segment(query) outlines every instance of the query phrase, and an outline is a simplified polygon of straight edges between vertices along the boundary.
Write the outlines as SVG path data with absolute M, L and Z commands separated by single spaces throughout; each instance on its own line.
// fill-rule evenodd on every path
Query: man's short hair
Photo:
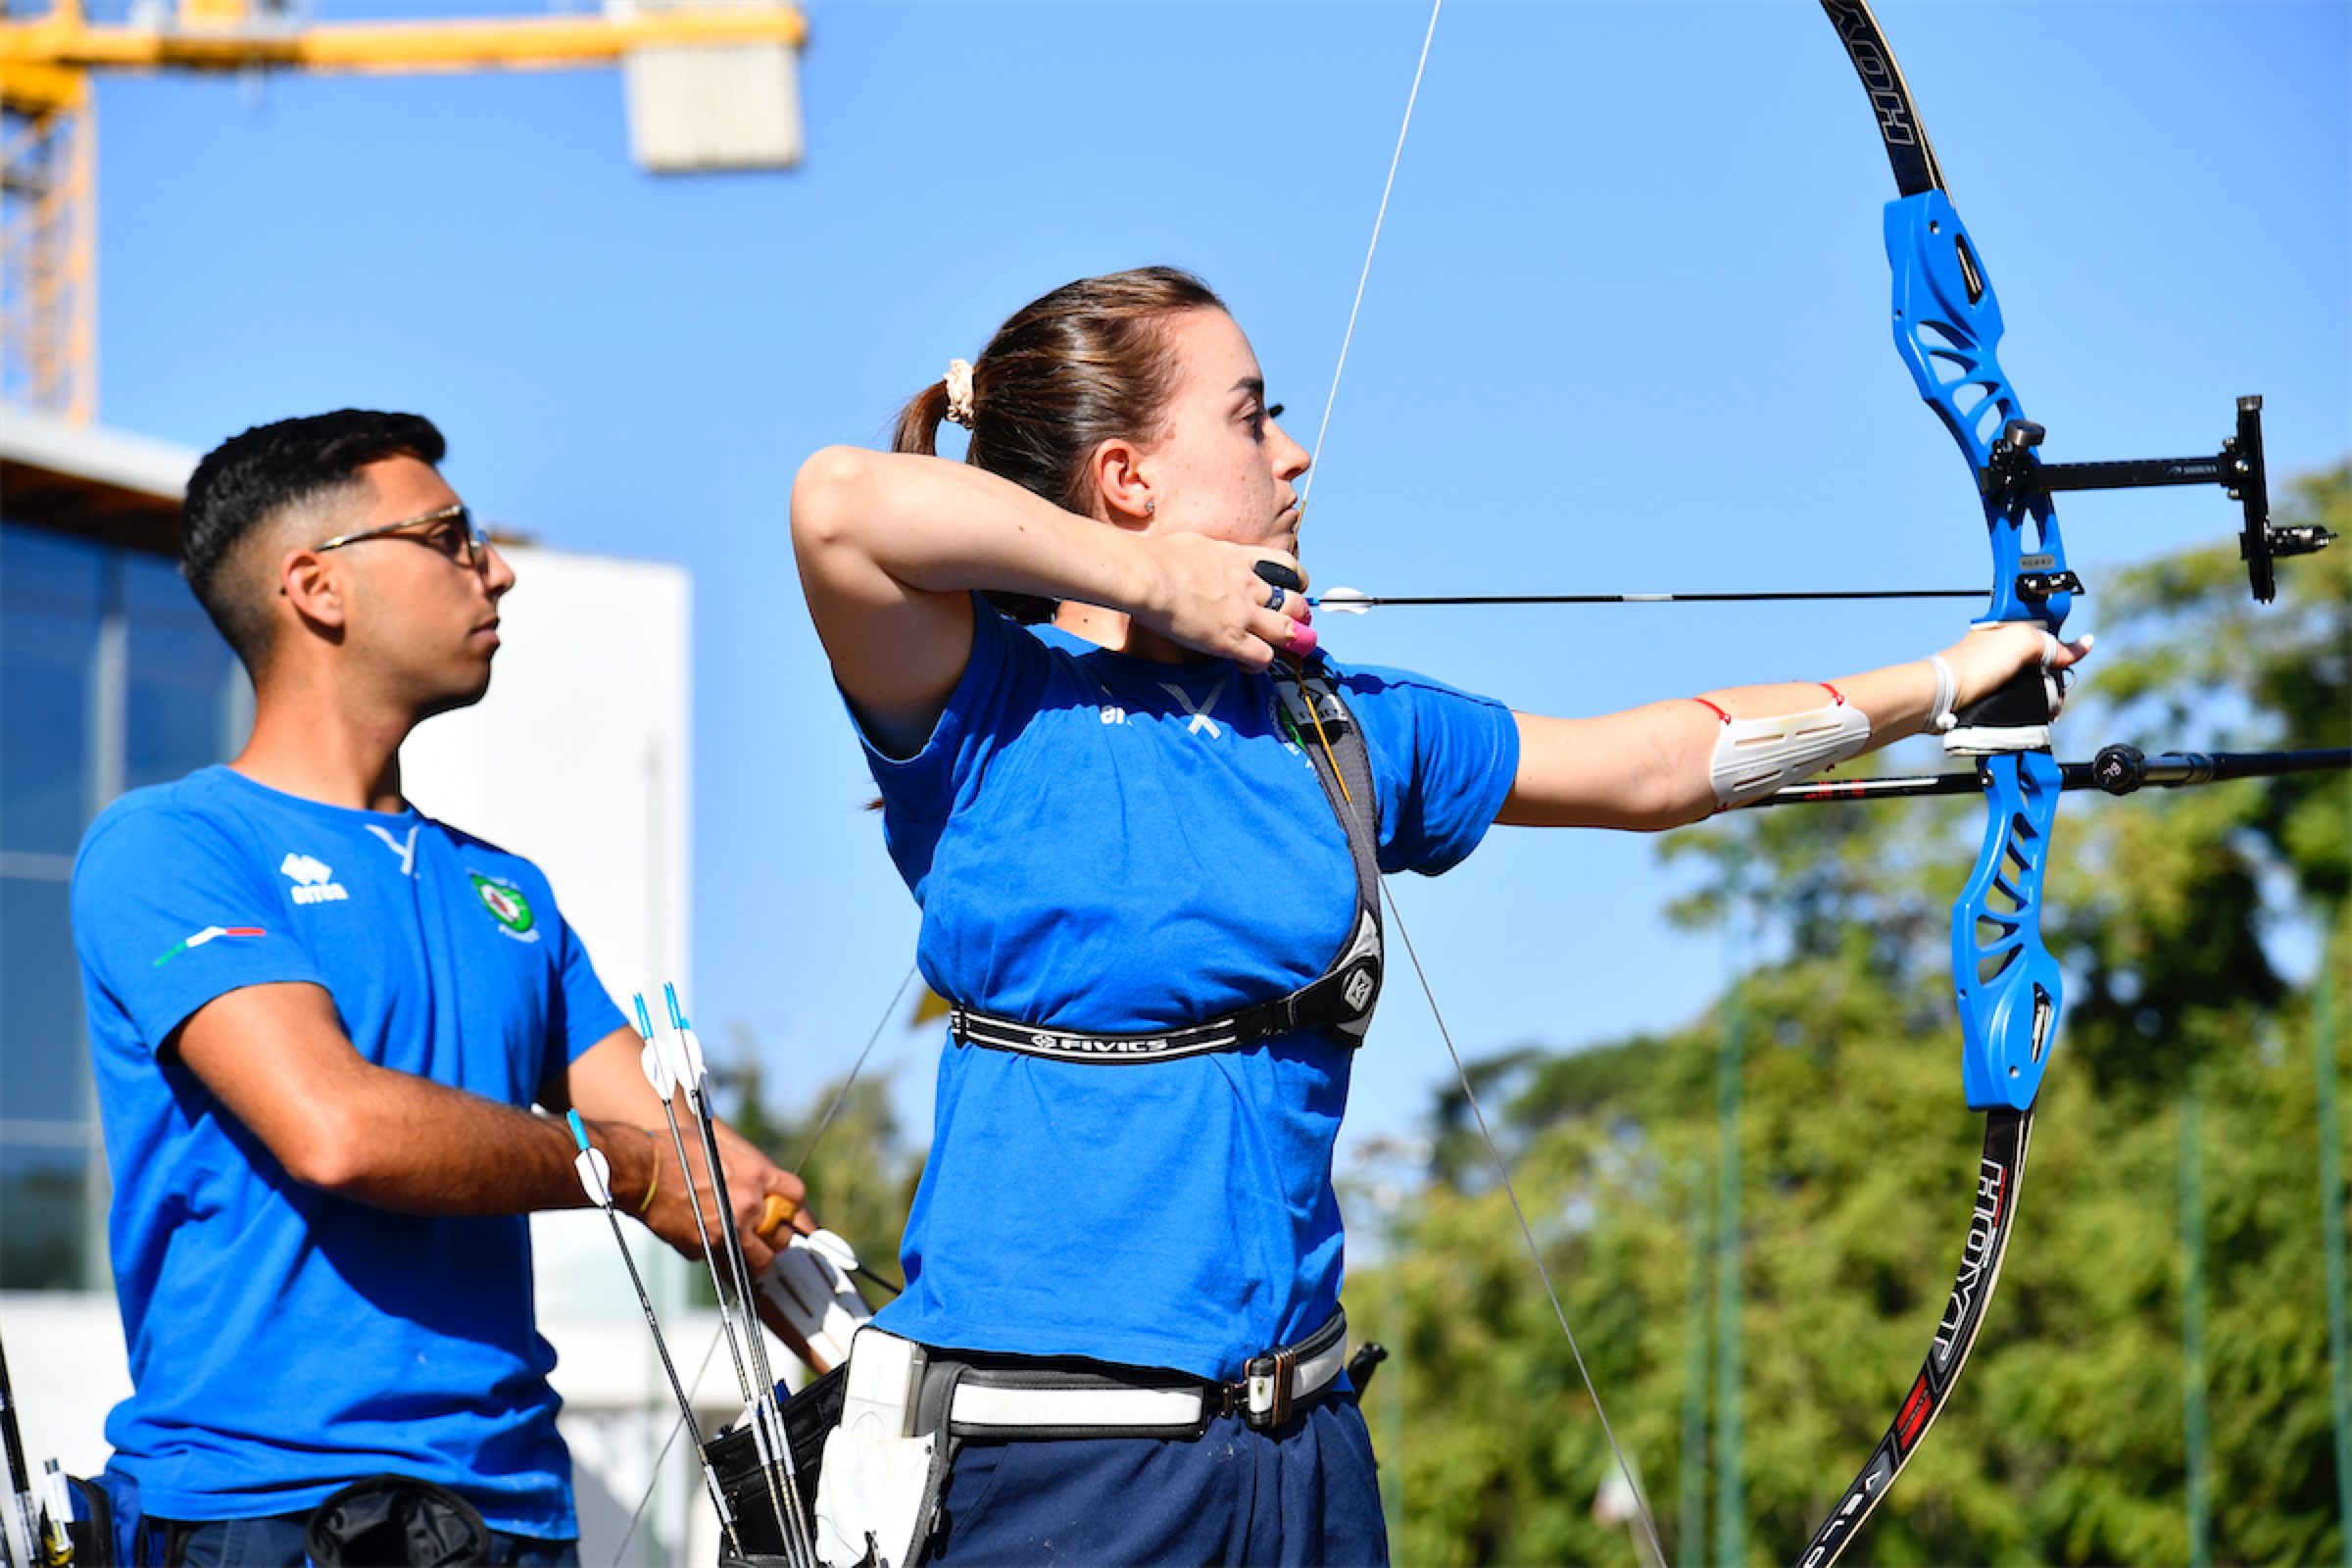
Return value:
M 267 652 L 270 620 L 254 583 L 242 572 L 224 569 L 239 545 L 256 529 L 295 507 L 316 503 L 358 482 L 361 466 L 403 454 L 436 466 L 447 451 L 444 437 L 428 419 L 413 414 L 345 410 L 256 426 L 222 443 L 203 459 L 189 479 L 180 521 L 181 570 L 217 628 L 250 669 L 257 671 Z

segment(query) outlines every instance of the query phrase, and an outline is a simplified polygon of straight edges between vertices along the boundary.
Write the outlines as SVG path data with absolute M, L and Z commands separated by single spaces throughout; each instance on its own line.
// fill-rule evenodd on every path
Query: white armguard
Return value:
M 1710 766 L 1710 779 L 1720 807 L 1727 808 L 1746 804 L 1856 756 L 1870 740 L 1870 719 L 1834 690 L 1830 689 L 1835 702 L 1817 710 L 1764 718 L 1735 719 L 1706 704 L 1722 720 Z
M 873 1314 L 854 1287 L 849 1271 L 858 1267 L 858 1257 L 848 1243 L 834 1232 L 820 1230 L 809 1236 L 793 1235 L 759 1280 L 756 1288 L 805 1341 L 817 1371 L 825 1371 L 847 1359 L 852 1334 Z

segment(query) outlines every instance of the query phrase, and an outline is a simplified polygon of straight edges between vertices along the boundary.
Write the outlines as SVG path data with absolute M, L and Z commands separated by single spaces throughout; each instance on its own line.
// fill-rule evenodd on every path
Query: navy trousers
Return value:
M 1274 1565 L 1278 1568 L 1375 1568 L 1388 1562 L 1388 1545 L 1369 1433 L 1351 1395 L 1320 1400 L 1279 1430 L 1253 1431 L 1239 1416 L 1219 1419 L 1200 1440 L 1108 1439 L 963 1444 L 948 1482 L 944 1525 L 929 1562 L 960 1568 L 1030 1568 L 1049 1561 L 1077 1568 L 1141 1568 L 1145 1565 Z

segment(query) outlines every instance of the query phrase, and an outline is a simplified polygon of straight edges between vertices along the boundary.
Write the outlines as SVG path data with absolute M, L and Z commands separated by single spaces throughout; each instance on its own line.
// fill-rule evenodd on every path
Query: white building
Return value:
M 72 1474 L 92 1475 L 105 1465 L 104 1415 L 129 1385 L 105 1254 L 107 1182 L 66 903 L 74 848 L 91 816 L 123 790 L 169 779 L 234 754 L 251 722 L 251 688 L 176 573 L 176 506 L 196 454 L 133 437 L 12 415 L 0 427 L 0 1321 L 30 1463 L 56 1456 Z M 624 1010 L 631 991 L 674 980 L 690 1004 L 691 587 L 682 568 L 515 544 L 505 549 L 519 585 L 502 607 L 504 640 L 491 695 L 476 708 L 431 720 L 406 748 L 405 788 L 417 807 L 538 861 Z M 585 1211 L 535 1219 L 540 1327 L 561 1354 L 555 1377 L 577 1472 L 584 1562 L 612 1563 L 675 1420 L 674 1405 L 607 1225 Z M 712 1561 L 716 1533 L 681 1440 L 623 1561 Z M 690 1382 L 716 1333 L 715 1314 L 686 1309 L 689 1267 L 637 1226 L 625 1226 Z M 738 1404 L 727 1368 L 710 1364 L 698 1397 L 711 1426 Z

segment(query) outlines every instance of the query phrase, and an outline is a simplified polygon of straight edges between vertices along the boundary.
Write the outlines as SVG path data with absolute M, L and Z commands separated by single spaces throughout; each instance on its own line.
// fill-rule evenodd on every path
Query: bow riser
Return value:
M 1951 936 L 1955 997 L 1964 1031 L 1963 1090 L 1971 1109 L 2031 1109 L 2041 1082 L 2062 998 L 2061 975 L 2040 938 L 2041 893 L 2061 784 L 2059 769 L 2046 749 L 1998 752 L 1980 763 L 1988 796 L 1985 833 L 1975 869 L 1952 909 Z M 1920 393 L 1951 433 L 1975 476 L 1988 468 L 2004 429 L 2026 416 L 1996 355 L 2004 326 L 1997 295 L 1962 221 L 1942 189 L 1931 188 L 1887 204 L 1883 228 L 1892 278 L 1893 340 Z M 2034 621 L 2054 634 L 2062 627 L 2073 604 L 2063 540 L 2048 494 L 1994 492 L 1982 501 L 1994 566 L 1985 621 Z M 2046 737 L 2047 706 L 2037 674 L 1995 701 L 2009 709 L 2001 721 Z
M 1887 204 L 1883 230 L 1892 277 L 1891 317 L 1894 342 L 1920 392 L 1949 430 L 1969 464 L 1972 479 L 1992 463 L 1994 447 L 2008 421 L 2026 416 L 1996 356 L 2004 325 L 1996 294 L 1960 219 L 1942 189 L 1931 189 Z M 1996 494 L 1984 498 L 1984 508 L 1993 559 L 1991 597 L 1984 620 L 2035 620 L 2056 633 L 2071 610 L 2072 593 L 2064 590 L 2030 597 L 2020 591 L 2025 573 L 2055 577 L 2066 572 L 2063 540 L 2047 494 L 2013 497 Z
M 2061 767 L 2046 750 L 1987 757 L 1979 767 L 1986 791 L 1987 830 L 1975 869 L 1953 907 L 1950 929 L 1955 999 L 1964 1033 L 1963 1089 L 1969 1108 L 2030 1110 L 2039 1091 L 2064 994 L 2061 971 L 2041 938 L 2041 894 L 2063 777 Z

